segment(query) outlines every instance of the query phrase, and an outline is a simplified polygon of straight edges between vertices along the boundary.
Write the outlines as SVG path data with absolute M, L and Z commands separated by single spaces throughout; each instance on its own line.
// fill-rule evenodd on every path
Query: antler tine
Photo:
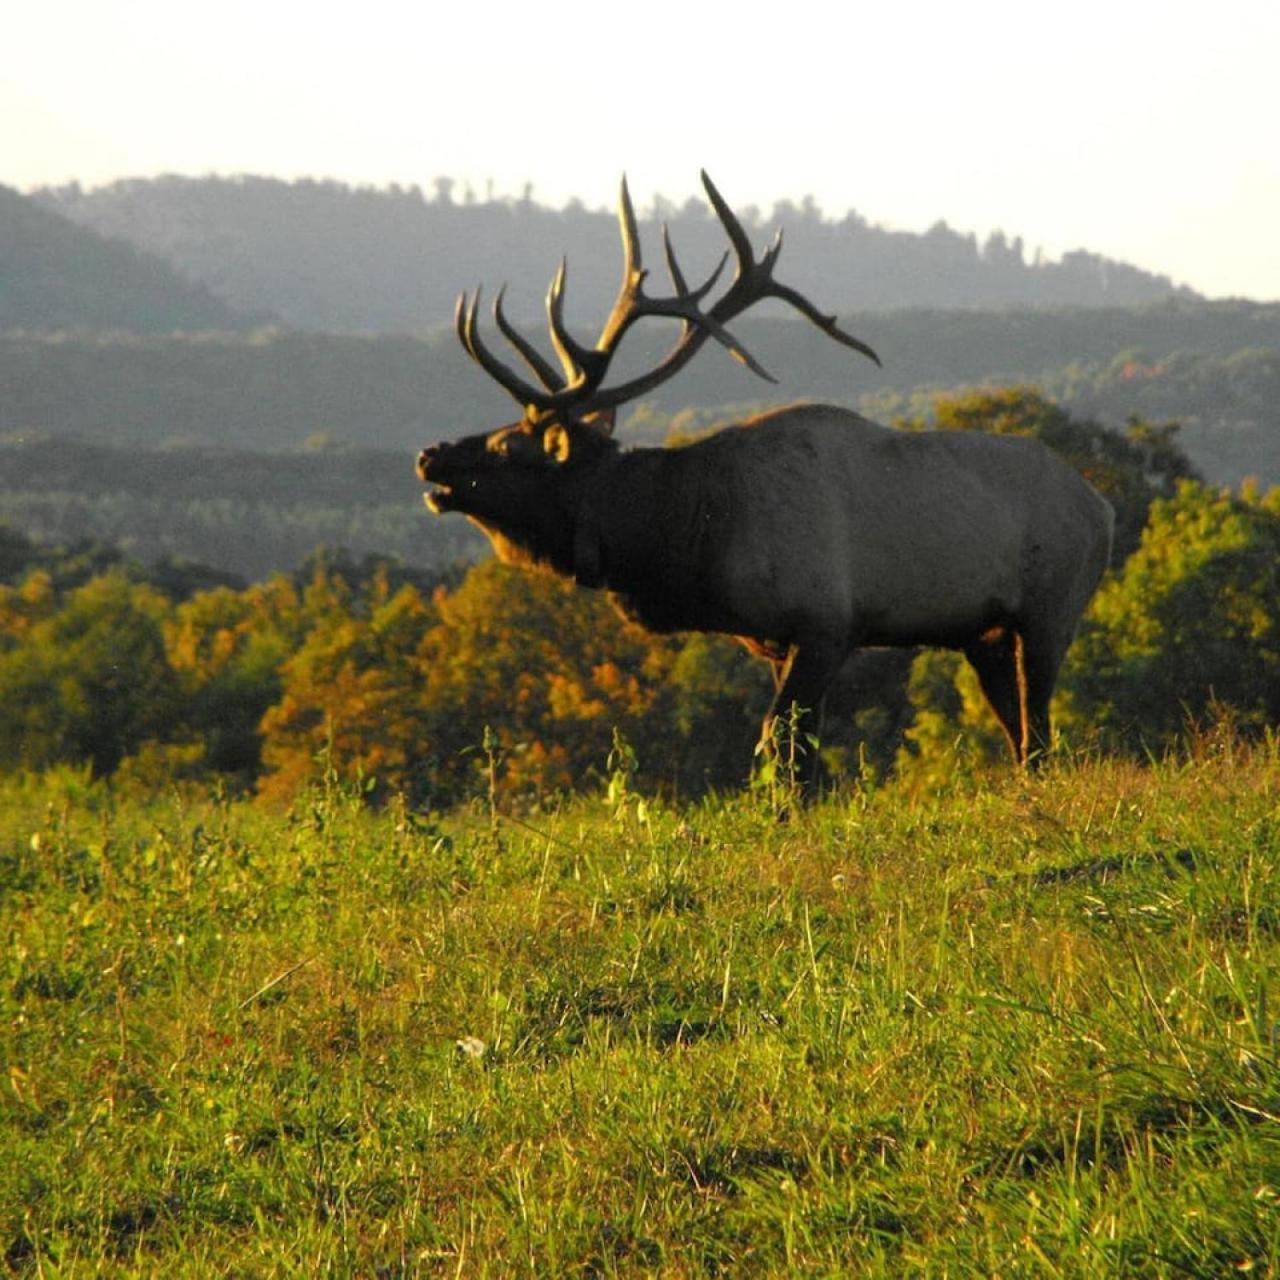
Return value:
M 680 302 L 687 303 L 691 314 L 684 315 L 686 335 L 695 326 L 714 336 L 732 355 L 758 376 L 769 382 L 777 382 L 727 330 L 709 315 L 698 311 L 697 305 L 710 291 L 718 280 L 728 260 L 728 253 L 723 254 L 717 266 L 705 283 L 696 290 L 690 292 L 676 258 L 667 228 L 664 224 L 663 231 L 664 249 L 670 274 Z
M 883 367 L 878 354 L 868 345 L 840 328 L 836 321 L 836 316 L 823 313 L 798 291 L 773 279 L 773 269 L 781 253 L 784 240 L 784 228 L 778 227 L 773 242 L 759 263 L 759 273 L 767 280 L 767 294 L 787 303 L 799 311 L 832 339 L 857 351 L 873 361 L 878 366 Z
M 670 236 L 668 224 L 664 223 L 662 229 L 664 253 L 669 273 L 678 297 L 690 296 L 685 278 L 676 258 Z M 718 276 L 726 258 L 722 257 L 721 262 L 715 274 Z
M 700 329 L 716 338 L 737 358 L 762 377 L 770 381 L 775 381 L 716 320 L 701 311 L 698 305 L 715 286 L 728 259 L 727 252 L 706 281 L 698 289 L 690 290 L 675 255 L 667 226 L 662 227 L 664 252 L 675 291 L 675 297 L 658 299 L 647 297 L 642 289 L 648 274 L 642 263 L 641 245 L 633 206 L 625 177 L 620 184 L 619 219 L 624 251 L 624 276 L 619 297 L 601 335 L 598 349 L 610 355 L 625 332 L 635 320 L 649 315 L 684 320 L 686 340 L 692 341 L 690 330 Z M 750 246 L 738 227 L 740 243 L 750 261 Z M 720 200 L 730 221 L 737 224 L 727 206 Z
M 653 298 L 646 295 L 643 286 L 650 272 L 643 266 L 641 243 L 634 209 L 625 177 L 620 184 L 619 203 L 619 222 L 624 254 L 623 278 L 618 297 L 598 339 L 596 352 L 607 364 L 625 332 L 636 320 L 646 317 L 681 318 L 687 327 L 708 323 L 697 305 L 715 285 L 727 259 L 727 254 L 702 286 L 691 291 L 675 257 L 667 226 L 663 227 L 664 252 L 676 292 L 672 298 Z
M 546 302 L 551 338 L 564 370 L 567 388 L 590 388 L 597 385 L 605 370 L 601 366 L 601 352 L 583 346 L 574 339 L 565 326 L 563 314 L 564 293 L 567 276 L 567 259 L 562 259 L 560 266 L 549 288 Z
M 663 224 L 663 238 L 664 252 L 668 268 L 677 296 L 681 299 L 696 303 L 702 300 L 716 284 L 728 260 L 728 251 L 724 253 L 715 269 L 702 286 L 691 292 L 676 258 L 669 234 L 669 226 Z
M 578 403 L 592 408 L 616 406 L 645 388 L 666 380 L 694 354 L 708 335 L 713 336 L 736 358 L 764 380 L 776 381 L 724 327 L 715 311 L 703 312 L 698 305 L 716 285 L 729 255 L 725 254 L 709 278 L 698 288 L 690 291 L 664 226 L 664 249 L 676 293 L 671 298 L 650 298 L 642 288 L 649 272 L 643 267 L 641 242 L 633 204 L 625 177 L 619 187 L 618 217 L 624 257 L 623 278 L 619 293 L 594 350 L 585 350 L 572 340 L 564 327 L 562 310 L 565 268 L 563 264 L 549 297 L 552 335 L 564 364 L 566 349 L 579 374 L 565 391 Z M 654 371 L 621 387 L 602 392 L 601 385 L 622 337 L 635 321 L 649 315 L 683 320 L 684 334 L 674 351 Z M 739 260 L 738 277 L 749 285 L 754 259 L 745 233 L 704 172 L 704 177 Z M 750 299 L 730 309 L 730 316 L 750 303 Z
M 619 220 L 624 252 L 624 268 L 623 272 L 624 288 L 637 276 L 643 277 L 645 273 L 643 266 L 641 244 L 635 215 L 625 174 L 621 179 L 619 195 Z
M 483 369 L 523 406 L 549 407 L 552 399 L 548 393 L 534 388 L 488 350 L 478 333 L 477 316 L 482 287 L 478 285 L 470 300 L 465 292 L 459 295 L 455 310 L 455 329 L 464 348 Z
M 728 253 L 722 253 L 721 258 L 705 282 L 691 292 L 676 257 L 667 225 L 662 226 L 662 247 L 667 256 L 667 269 L 671 275 L 671 282 L 676 288 L 676 299 L 689 307 L 689 314 L 680 313 L 685 319 L 685 334 L 697 327 L 708 333 L 738 361 L 768 383 L 776 383 L 777 379 L 729 332 L 709 316 L 698 310 L 698 304 L 715 287 L 728 259 Z
M 749 239 L 736 216 L 715 186 L 704 168 L 700 173 L 704 189 L 730 241 L 738 261 L 738 279 L 749 277 L 754 273 L 755 263 L 754 253 Z
M 618 218 L 623 250 L 623 274 L 618 296 L 602 328 L 597 344 L 597 351 L 611 354 L 632 322 L 642 314 L 642 284 L 647 275 L 642 259 L 642 250 L 637 221 L 625 174 L 620 183 L 618 202 Z
M 879 356 L 870 346 L 839 328 L 835 316 L 822 313 L 810 302 L 795 290 L 785 285 L 771 282 L 770 293 L 798 310 L 832 339 L 857 351 L 870 359 L 878 366 L 883 367 Z
M 453 332 L 458 335 L 458 342 L 462 342 L 462 349 L 475 361 L 475 353 L 467 343 L 467 292 L 464 288 L 458 296 L 458 301 L 453 303 Z
M 760 268 L 766 274 L 771 276 L 772 270 L 782 251 L 784 235 L 783 227 L 779 226 L 775 231 L 774 240 L 761 259 Z
M 523 337 L 508 321 L 502 305 L 506 287 L 504 283 L 495 299 L 493 311 L 495 321 L 499 329 L 550 392 L 560 391 L 567 385 L 566 381 L 530 342 Z

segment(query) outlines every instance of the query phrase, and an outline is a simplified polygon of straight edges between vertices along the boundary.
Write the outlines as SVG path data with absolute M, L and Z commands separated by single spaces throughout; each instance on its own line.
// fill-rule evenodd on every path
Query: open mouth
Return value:
M 438 484 L 423 495 L 424 504 L 435 514 L 440 514 L 450 509 L 452 494 L 451 486 Z

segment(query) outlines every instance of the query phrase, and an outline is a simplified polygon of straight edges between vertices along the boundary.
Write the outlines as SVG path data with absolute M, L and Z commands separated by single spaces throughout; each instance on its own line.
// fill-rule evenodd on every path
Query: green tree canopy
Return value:
M 1165 746 L 1186 729 L 1188 719 L 1203 720 L 1224 707 L 1248 725 L 1280 724 L 1280 488 L 1264 496 L 1246 488 L 1238 497 L 1184 480 L 1173 497 L 1155 502 L 1139 547 L 1120 574 L 1103 584 L 1064 672 L 1065 714 L 1074 723 L 1096 725 L 1108 740 L 1132 745 Z
M 97 774 L 110 773 L 128 753 L 169 731 L 176 708 L 177 683 L 165 657 L 162 623 L 169 602 L 153 589 L 114 573 L 95 578 L 73 592 L 61 608 L 35 622 L 0 657 L 0 767 L 39 768 L 62 761 L 89 761 Z

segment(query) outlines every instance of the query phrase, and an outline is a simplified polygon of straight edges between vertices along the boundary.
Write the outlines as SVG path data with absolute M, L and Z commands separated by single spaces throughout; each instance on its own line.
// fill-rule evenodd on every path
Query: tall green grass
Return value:
M 493 824 L 487 810 L 426 819 L 394 804 L 375 814 L 331 782 L 286 816 L 208 795 L 126 799 L 74 772 L 9 782 L 0 796 L 0 1023 L 5 1071 L 0 1136 L 0 1256 L 14 1275 L 826 1275 L 1273 1276 L 1280 1250 L 1280 744 L 1245 747 L 1224 736 L 1160 764 L 1068 760 L 1031 779 L 999 774 L 926 793 L 895 784 L 823 802 L 780 823 L 758 795 L 672 810 L 638 800 L 619 776 L 607 796 Z

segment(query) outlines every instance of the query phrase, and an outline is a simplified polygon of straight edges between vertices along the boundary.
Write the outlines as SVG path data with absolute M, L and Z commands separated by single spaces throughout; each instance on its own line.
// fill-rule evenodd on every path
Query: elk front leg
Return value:
M 794 738 L 813 731 L 817 724 L 821 701 L 844 660 L 847 652 L 842 644 L 828 640 L 808 640 L 791 645 L 783 662 L 773 664 L 775 696 L 763 723 L 760 750 L 767 756 L 773 756 L 780 747 L 788 758 L 793 758 L 799 744 Z
M 1000 628 L 964 648 L 965 655 L 977 674 L 981 688 L 1007 737 L 1015 762 L 1021 764 L 1026 760 L 1027 686 L 1024 671 L 1022 638 L 1010 628 Z

